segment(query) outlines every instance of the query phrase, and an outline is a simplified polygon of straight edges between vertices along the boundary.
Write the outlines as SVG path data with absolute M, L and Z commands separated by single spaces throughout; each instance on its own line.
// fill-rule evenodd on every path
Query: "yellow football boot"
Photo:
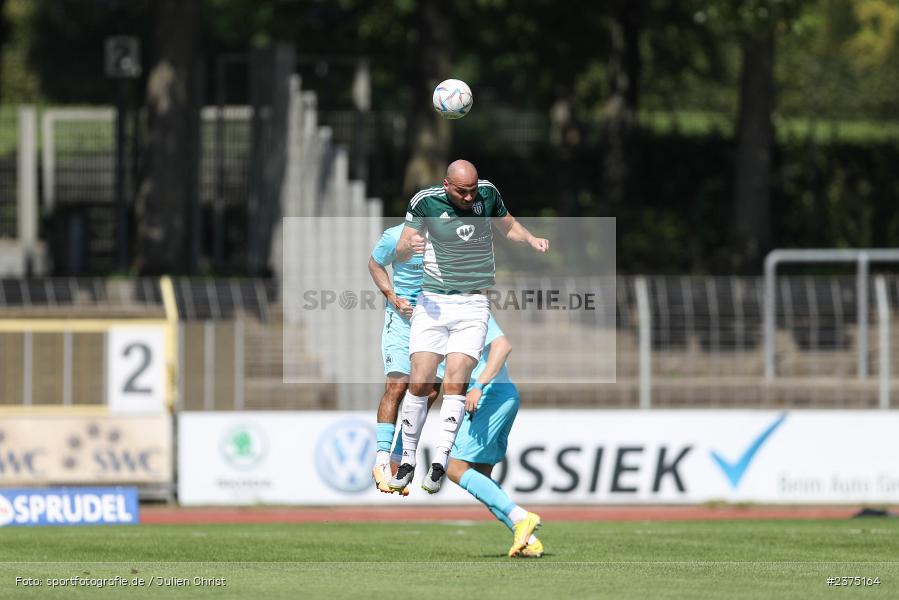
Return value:
M 541 558 L 544 553 L 544 547 L 541 541 L 535 537 L 533 542 L 528 544 L 518 555 L 518 557 L 527 558 Z
M 383 493 L 391 494 L 396 493 L 405 497 L 409 495 L 408 485 L 401 490 L 398 490 L 390 487 L 389 482 L 393 475 L 393 473 L 390 465 L 375 465 L 372 471 L 374 479 L 377 489 Z
M 514 539 L 513 544 L 509 551 L 508 556 L 513 557 L 518 556 L 528 545 L 528 541 L 530 537 L 541 525 L 541 517 L 535 513 L 529 512 L 526 517 L 514 525 Z

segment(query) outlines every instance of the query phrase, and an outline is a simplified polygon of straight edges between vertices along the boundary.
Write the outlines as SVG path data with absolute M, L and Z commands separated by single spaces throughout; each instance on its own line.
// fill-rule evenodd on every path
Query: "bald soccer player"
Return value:
M 448 459 L 465 411 L 465 397 L 471 372 L 480 358 L 486 337 L 489 312 L 487 291 L 495 282 L 493 226 L 510 241 L 528 245 L 541 254 L 549 249 L 549 241 L 534 236 L 509 213 L 497 188 L 487 180 L 479 180 L 474 164 L 459 159 L 449 165 L 442 185 L 423 189 L 413 196 L 408 206 L 404 228 L 396 247 L 396 258 L 403 262 L 418 252 L 424 252 L 422 291 L 418 296 L 411 320 L 409 349 L 411 366 L 410 382 L 404 398 L 401 413 L 403 451 L 401 464 L 388 486 L 400 492 L 413 480 L 419 439 L 427 414 L 428 393 L 433 390 L 438 365 L 446 358 L 436 457 L 422 483 L 422 489 L 436 494 L 445 478 Z

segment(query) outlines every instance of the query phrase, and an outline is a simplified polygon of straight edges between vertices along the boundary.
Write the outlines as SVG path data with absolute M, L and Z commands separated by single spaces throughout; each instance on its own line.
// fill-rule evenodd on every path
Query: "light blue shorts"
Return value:
M 409 357 L 409 338 L 411 326 L 409 320 L 402 317 L 396 312 L 389 310 L 385 312 L 385 317 L 381 340 L 382 346 L 382 355 L 384 366 L 384 374 L 397 373 L 408 375 L 412 372 Z
M 516 386 L 511 383 L 489 384 L 485 389 L 473 418 L 467 412 L 456 438 L 451 457 L 471 463 L 497 464 L 505 458 L 509 434 L 520 406 L 520 399 Z

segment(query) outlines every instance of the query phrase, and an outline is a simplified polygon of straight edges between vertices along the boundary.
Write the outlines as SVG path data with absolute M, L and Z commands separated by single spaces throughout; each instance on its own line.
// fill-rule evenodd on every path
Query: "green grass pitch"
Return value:
M 549 522 L 539 532 L 548 552 L 543 559 L 513 560 L 505 556 L 512 537 L 496 523 L 484 522 L 256 525 L 145 525 L 126 527 L 7 528 L 0 531 L 0 598 L 58 597 L 63 598 L 335 598 L 383 595 L 402 597 L 455 598 L 464 594 L 472 598 L 788 598 L 899 597 L 899 521 L 891 519 L 857 519 L 842 521 L 632 522 Z M 49 578 L 143 578 L 145 587 L 49 587 Z M 879 577 L 880 585 L 828 587 L 827 577 Z M 196 585 L 196 577 L 225 580 L 226 586 Z M 15 578 L 36 578 L 42 586 L 26 586 Z M 189 586 L 172 586 L 171 578 L 187 579 Z M 168 585 L 158 585 L 158 578 L 169 578 Z

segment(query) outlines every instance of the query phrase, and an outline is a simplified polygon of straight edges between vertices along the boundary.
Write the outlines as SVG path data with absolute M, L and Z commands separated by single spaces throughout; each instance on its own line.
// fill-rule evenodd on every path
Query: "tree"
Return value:
M 772 120 L 775 104 L 774 59 L 775 49 L 775 23 L 768 21 L 747 32 L 742 44 L 742 60 L 739 103 L 736 131 L 737 141 L 735 160 L 732 224 L 737 254 L 737 267 L 755 265 L 771 244 L 770 186 L 774 128 Z
M 617 0 L 612 3 L 613 11 L 610 21 L 611 38 L 612 42 L 609 60 L 610 95 L 604 107 L 605 125 L 604 193 L 612 207 L 623 206 L 627 192 L 627 184 L 630 174 L 630 149 L 639 103 L 642 64 L 640 53 L 640 39 L 643 15 L 642 0 Z
M 437 0 L 423 0 L 417 3 L 417 38 L 414 50 L 415 66 L 411 87 L 415 99 L 412 103 L 409 136 L 410 155 L 405 171 L 403 186 L 403 195 L 409 197 L 419 189 L 432 185 L 442 180 L 448 161 L 450 138 L 449 123 L 437 115 L 429 104 L 430 93 L 441 79 L 441 74 L 450 73 L 449 49 L 451 45 L 451 17 L 448 4 Z
M 774 137 L 773 116 L 776 104 L 775 67 L 776 37 L 797 15 L 804 0 L 722 0 L 709 11 L 720 15 L 726 30 L 737 36 L 741 49 L 739 106 L 737 116 L 731 227 L 734 253 L 733 260 L 735 269 L 756 268 L 763 254 L 770 248 L 772 236 L 771 211 L 771 166 Z
M 195 95 L 196 44 L 199 19 L 199 0 L 159 0 L 156 4 L 156 60 L 147 80 L 147 105 L 149 125 L 148 163 L 147 172 L 137 198 L 138 244 L 137 267 L 141 273 L 150 274 L 186 272 L 196 267 L 190 259 L 188 228 L 192 213 L 191 208 L 197 201 L 197 167 L 199 116 Z
M 5 11 L 6 7 L 6 0 L 0 0 L 0 53 L 6 44 L 8 37 L 8 24 Z M 2 61 L 0 61 L 0 82 L 3 82 L 2 73 Z M 0 93 L 2 93 L 2 87 L 0 87 Z

